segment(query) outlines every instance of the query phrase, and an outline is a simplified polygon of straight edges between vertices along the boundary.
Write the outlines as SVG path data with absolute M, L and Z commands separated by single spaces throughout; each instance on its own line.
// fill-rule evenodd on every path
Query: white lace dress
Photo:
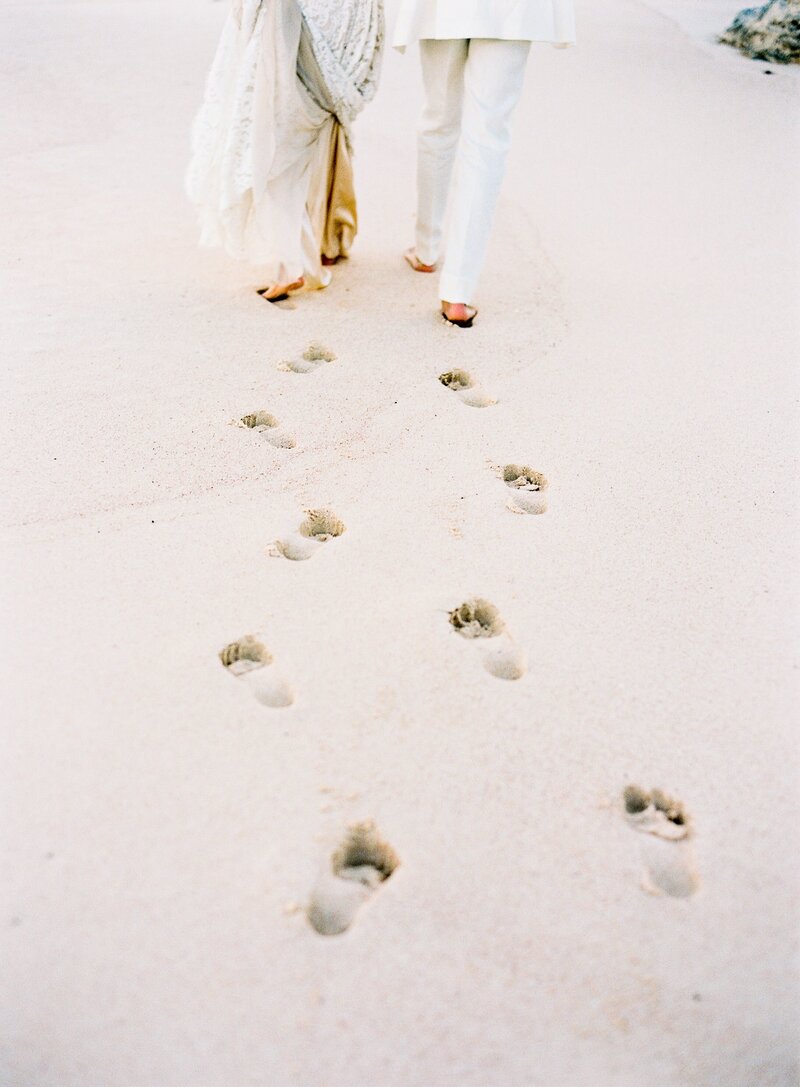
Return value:
M 318 240 L 314 237 L 306 206 L 315 171 L 324 170 L 333 126 L 340 123 L 346 130 L 377 89 L 384 35 L 383 0 L 235 0 L 208 77 L 204 101 L 192 129 L 192 156 L 187 176 L 187 193 L 199 212 L 202 245 L 221 245 L 232 257 L 260 265 L 265 281 L 292 282 L 304 274 L 309 286 L 323 286 L 330 276 L 321 266 Z M 325 94 L 311 96 L 296 74 L 301 33 L 309 36 Z

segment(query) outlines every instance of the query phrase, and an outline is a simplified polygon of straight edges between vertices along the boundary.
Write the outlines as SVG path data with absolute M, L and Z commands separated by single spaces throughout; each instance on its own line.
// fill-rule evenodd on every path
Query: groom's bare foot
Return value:
M 274 283 L 262 288 L 258 288 L 256 293 L 266 300 L 272 302 L 282 301 L 288 297 L 289 293 L 300 289 L 306 284 L 303 277 L 289 284 Z
M 441 304 L 441 313 L 443 318 L 450 323 L 460 327 L 468 328 L 471 327 L 474 319 L 477 315 L 477 309 L 464 303 L 452 303 L 443 300 Z
M 432 273 L 436 271 L 436 264 L 429 265 L 424 264 L 419 260 L 413 247 L 405 251 L 403 255 L 405 260 L 414 271 L 425 273 Z

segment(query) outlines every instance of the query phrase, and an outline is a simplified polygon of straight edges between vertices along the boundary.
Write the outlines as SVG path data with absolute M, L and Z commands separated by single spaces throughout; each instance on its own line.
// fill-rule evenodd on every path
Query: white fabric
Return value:
M 338 0 L 334 6 L 323 0 L 234 0 L 232 13 L 225 26 L 207 82 L 204 102 L 193 125 L 192 156 L 186 180 L 187 193 L 199 212 L 202 245 L 220 245 L 234 258 L 263 266 L 264 279 L 288 284 L 305 275 L 308 286 L 322 286 L 330 279 L 330 272 L 322 268 L 305 208 L 311 174 L 325 156 L 333 120 L 332 112 L 314 101 L 296 77 L 297 56 L 304 18 L 333 111 L 346 127 L 376 92 L 383 41 L 383 0 Z
M 367 103 L 374 98 L 378 86 L 385 30 L 382 0 L 298 0 L 306 24 L 310 32 L 313 50 L 337 117 L 342 125 L 349 126 Z
M 443 224 L 449 192 L 450 217 L 445 258 L 439 284 L 441 300 L 471 303 L 484 262 L 493 215 L 502 180 L 510 138 L 510 120 L 522 90 L 530 43 L 525 41 L 467 40 L 421 40 L 420 44 L 425 104 L 418 135 L 418 199 L 416 253 L 422 263 L 436 265 L 442 256 Z
M 573 0 L 401 0 L 393 38 L 393 45 L 402 51 L 409 45 L 424 39 L 452 39 L 491 38 L 507 40 L 537 41 L 566 44 L 575 41 L 575 27 Z

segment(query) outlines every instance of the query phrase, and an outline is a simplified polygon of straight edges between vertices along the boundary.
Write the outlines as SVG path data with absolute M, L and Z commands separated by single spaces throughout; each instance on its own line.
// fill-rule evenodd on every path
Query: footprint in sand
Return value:
M 331 858 L 330 868 L 321 874 L 313 890 L 307 912 L 308 918 L 313 928 L 322 935 L 338 935 L 350 928 L 358 911 L 380 885 L 390 877 L 400 863 L 400 859 L 390 845 L 381 839 L 373 822 L 369 821 L 351 825 L 346 836 Z
M 624 789 L 623 798 L 626 822 L 641 835 L 640 850 L 643 867 L 642 886 L 647 893 L 683 898 L 691 896 L 699 887 L 699 877 L 696 869 L 692 845 L 690 820 L 682 805 L 655 788 L 650 794 L 634 784 Z
M 323 544 L 343 534 L 346 529 L 345 523 L 328 510 L 307 510 L 306 518 L 295 532 L 289 533 L 275 542 L 269 550 L 270 555 L 279 556 L 295 561 L 309 560 Z
M 455 369 L 444 373 L 439 376 L 440 383 L 455 393 L 463 403 L 475 407 L 486 407 L 497 403 L 496 398 L 490 396 L 476 383 L 467 371 L 459 369 Z
M 306 374 L 318 369 L 325 363 L 335 361 L 337 356 L 323 345 L 316 341 L 311 343 L 299 358 L 283 361 L 278 364 L 278 370 L 302 374 Z
M 262 410 L 243 416 L 237 425 L 241 427 L 252 429 L 270 444 L 278 448 L 293 448 L 297 445 L 294 437 L 284 431 L 276 417 L 270 413 Z
M 295 696 L 287 681 L 274 670 L 272 655 L 256 635 L 247 635 L 228 645 L 218 654 L 221 662 L 230 673 L 242 679 L 250 688 L 256 699 L 264 705 L 275 708 L 281 708 L 293 704 Z
M 449 621 L 454 630 L 466 639 L 475 640 L 492 639 L 491 644 L 481 646 L 481 655 L 484 668 L 497 679 L 518 680 L 526 673 L 525 655 L 516 647 L 506 629 L 505 623 L 494 605 L 479 597 L 465 602 L 449 613 Z
M 525 465 L 507 464 L 502 468 L 502 479 L 511 492 L 507 505 L 512 512 L 530 514 L 541 514 L 547 511 L 547 499 L 548 481 L 544 475 Z

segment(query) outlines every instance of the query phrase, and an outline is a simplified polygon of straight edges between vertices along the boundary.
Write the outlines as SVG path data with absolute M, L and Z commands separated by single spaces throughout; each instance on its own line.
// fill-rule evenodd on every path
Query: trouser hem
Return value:
M 475 290 L 477 281 L 473 279 L 469 280 L 446 274 L 439 279 L 439 292 L 441 300 L 452 302 L 471 303 L 473 294 Z

